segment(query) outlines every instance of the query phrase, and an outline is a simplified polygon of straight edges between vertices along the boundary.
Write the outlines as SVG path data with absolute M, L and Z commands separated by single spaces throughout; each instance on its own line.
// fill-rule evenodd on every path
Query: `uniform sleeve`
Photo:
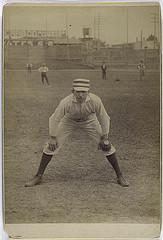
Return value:
M 42 68 L 39 68 L 38 71 L 41 72 L 42 72 Z
M 108 134 L 110 129 L 110 118 L 107 113 L 103 105 L 103 104 L 100 99 L 99 99 L 96 106 L 96 114 L 98 119 L 101 126 L 103 135 L 106 134 Z
M 64 117 L 65 113 L 65 104 L 61 101 L 59 105 L 56 109 L 52 116 L 49 119 L 49 134 L 52 136 L 56 136 L 56 131 L 58 127 L 58 125 L 63 117 Z

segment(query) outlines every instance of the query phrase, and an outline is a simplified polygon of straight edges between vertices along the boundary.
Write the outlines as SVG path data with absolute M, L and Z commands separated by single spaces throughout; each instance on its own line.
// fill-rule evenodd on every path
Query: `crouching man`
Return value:
M 109 139 L 110 119 L 100 99 L 97 95 L 90 93 L 89 89 L 90 85 L 90 81 L 86 79 L 74 79 L 73 82 L 73 89 L 71 94 L 66 97 L 62 100 L 49 120 L 49 129 L 50 137 L 47 143 L 45 144 L 39 168 L 34 178 L 30 181 L 25 184 L 26 187 L 31 187 L 41 183 L 44 172 L 48 164 L 52 160 L 53 155 L 57 154 L 67 138 L 72 134 L 73 134 L 76 129 L 80 129 L 85 132 L 98 143 L 98 149 L 101 149 L 104 154 L 114 169 L 117 176 L 117 182 L 123 187 L 128 187 L 129 183 L 125 180 L 122 174 L 116 157 L 115 150 L 114 146 L 110 143 Z

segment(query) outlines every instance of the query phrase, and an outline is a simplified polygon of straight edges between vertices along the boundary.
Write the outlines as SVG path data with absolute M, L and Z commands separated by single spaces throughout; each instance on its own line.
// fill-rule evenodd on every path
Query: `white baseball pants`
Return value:
M 71 134 L 73 134 L 76 129 L 80 129 L 84 131 L 85 132 L 98 143 L 99 143 L 100 139 L 102 135 L 102 131 L 101 126 L 98 121 L 97 118 L 85 121 L 79 122 L 77 122 L 68 118 L 66 115 L 60 122 L 56 133 L 56 137 L 58 141 L 58 147 L 54 150 L 56 151 L 51 151 L 48 147 L 48 140 L 47 142 L 44 146 L 43 152 L 48 155 L 54 155 L 58 153 L 64 142 Z M 113 145 L 111 146 L 111 150 L 107 152 L 102 151 L 105 156 L 107 156 L 112 155 L 115 151 L 115 149 Z

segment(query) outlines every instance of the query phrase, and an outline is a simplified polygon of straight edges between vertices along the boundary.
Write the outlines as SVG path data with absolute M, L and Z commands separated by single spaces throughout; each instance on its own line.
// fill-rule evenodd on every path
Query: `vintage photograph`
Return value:
M 161 140 L 161 39 L 160 6 L 157 2 L 136 3 L 55 3 L 16 3 L 6 4 L 3 9 L 3 211 L 4 223 L 5 227 L 15 226 L 11 231 L 5 230 L 13 237 L 16 226 L 33 224 L 102 224 L 106 226 L 110 224 L 120 224 L 145 225 L 144 237 L 158 237 L 161 223 Z M 111 237 L 104 231 L 95 236 Z M 137 229 L 131 237 L 139 236 Z M 53 237 L 67 237 L 61 234 Z M 17 236 L 21 236 L 18 231 Z

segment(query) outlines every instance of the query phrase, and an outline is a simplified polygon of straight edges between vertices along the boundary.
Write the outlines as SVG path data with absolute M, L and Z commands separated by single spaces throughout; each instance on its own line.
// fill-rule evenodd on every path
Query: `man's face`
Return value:
M 77 102 L 82 103 L 85 101 L 88 94 L 88 91 L 78 91 L 74 90 L 73 92 L 76 98 Z

